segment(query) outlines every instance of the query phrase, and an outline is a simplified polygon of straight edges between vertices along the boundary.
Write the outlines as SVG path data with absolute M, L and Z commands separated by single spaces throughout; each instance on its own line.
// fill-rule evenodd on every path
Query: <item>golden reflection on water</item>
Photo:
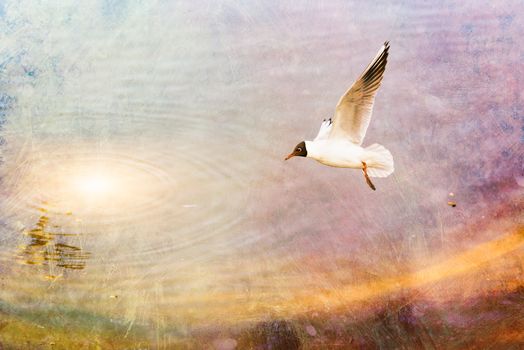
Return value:
M 24 230 L 22 233 L 30 238 L 29 243 L 21 246 L 18 255 L 18 259 L 23 263 L 29 265 L 39 265 L 48 267 L 50 273 L 46 275 L 46 279 L 53 279 L 60 275 L 60 269 L 82 270 L 86 267 L 86 263 L 92 254 L 86 251 L 72 243 L 70 237 L 75 237 L 79 234 L 60 232 L 61 228 L 60 225 L 52 225 L 51 215 L 55 215 L 47 209 L 42 207 L 37 209 L 43 213 L 32 228 L 28 230 Z M 61 214 L 71 217 L 72 212 Z

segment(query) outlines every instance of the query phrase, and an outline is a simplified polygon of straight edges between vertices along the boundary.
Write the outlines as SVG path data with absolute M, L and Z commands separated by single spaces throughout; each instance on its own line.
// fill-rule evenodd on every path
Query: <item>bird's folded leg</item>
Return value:
M 363 166 L 363 170 L 366 182 L 372 190 L 376 191 L 376 188 L 372 182 L 371 182 L 370 178 L 367 173 L 367 164 L 364 162 L 362 162 Z

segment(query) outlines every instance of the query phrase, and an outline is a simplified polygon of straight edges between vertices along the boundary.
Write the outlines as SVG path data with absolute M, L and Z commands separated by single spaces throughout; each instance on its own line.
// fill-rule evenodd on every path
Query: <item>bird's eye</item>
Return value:
M 299 147 L 298 149 L 297 147 L 297 151 L 300 152 L 303 150 Z

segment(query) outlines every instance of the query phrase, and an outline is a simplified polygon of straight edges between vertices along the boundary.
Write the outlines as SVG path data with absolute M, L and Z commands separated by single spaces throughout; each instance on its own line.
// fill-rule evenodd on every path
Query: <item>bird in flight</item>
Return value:
M 341 97 L 336 107 L 334 117 L 323 121 L 317 136 L 313 141 L 301 141 L 285 159 L 286 160 L 296 156 L 309 157 L 323 164 L 334 167 L 362 169 L 366 182 L 372 190 L 377 190 L 369 177 L 388 177 L 394 170 L 394 162 L 391 153 L 384 146 L 375 143 L 365 148 L 361 146 L 371 119 L 375 97 L 383 77 L 387 61 L 389 49 L 389 42 L 385 42 L 375 57 L 349 90 Z

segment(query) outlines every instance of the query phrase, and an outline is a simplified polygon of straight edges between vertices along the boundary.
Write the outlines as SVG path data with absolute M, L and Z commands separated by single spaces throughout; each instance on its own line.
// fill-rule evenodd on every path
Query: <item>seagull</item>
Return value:
M 391 153 L 384 146 L 375 143 L 365 148 L 361 146 L 371 119 L 375 96 L 382 80 L 386 65 L 389 49 L 389 42 L 385 42 L 375 57 L 351 87 L 340 99 L 335 110 L 334 117 L 323 121 L 318 134 L 313 141 L 303 141 L 296 145 L 293 151 L 284 159 L 287 160 L 296 156 L 312 158 L 322 164 L 334 167 L 362 169 L 366 182 L 372 190 L 377 190 L 369 177 L 386 177 L 394 172 L 394 162 Z

